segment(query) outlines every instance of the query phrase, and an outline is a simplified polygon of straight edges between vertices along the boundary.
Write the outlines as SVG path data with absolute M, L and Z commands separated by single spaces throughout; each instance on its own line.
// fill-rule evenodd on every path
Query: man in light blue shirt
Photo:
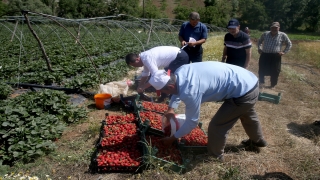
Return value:
M 254 106 L 257 101 L 259 93 L 258 78 L 251 72 L 241 67 L 224 63 L 212 61 L 196 63 L 181 66 L 175 73 L 169 76 L 163 71 L 157 71 L 151 78 L 149 82 L 156 89 L 169 94 L 173 94 L 170 101 L 168 110 L 165 115 L 169 119 L 174 118 L 174 109 L 178 107 L 181 99 L 186 106 L 185 111 L 186 117 L 186 121 L 181 127 L 173 136 L 163 139 L 164 144 L 168 146 L 172 144 L 175 140 L 188 134 L 198 125 L 200 114 L 201 103 L 213 101 L 225 101 L 222 105 L 212 119 L 208 128 L 208 151 L 210 155 L 223 161 L 223 156 L 226 139 L 229 131 L 240 117 L 243 126 L 250 139 L 241 142 L 245 145 L 254 145 L 259 147 L 263 147 L 267 146 L 262 133 L 260 122 L 255 111 Z

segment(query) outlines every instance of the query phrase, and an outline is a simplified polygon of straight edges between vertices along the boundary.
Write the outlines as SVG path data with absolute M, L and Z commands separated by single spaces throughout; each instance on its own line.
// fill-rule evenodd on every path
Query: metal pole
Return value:
M 145 0 L 143 0 L 143 18 L 145 18 Z

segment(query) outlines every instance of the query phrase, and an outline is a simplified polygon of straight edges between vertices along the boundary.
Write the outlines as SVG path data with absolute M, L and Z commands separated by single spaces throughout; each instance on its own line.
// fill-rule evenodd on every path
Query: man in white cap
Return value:
M 173 72 L 182 65 L 189 63 L 189 57 L 187 53 L 183 50 L 177 47 L 171 46 L 159 46 L 143 52 L 139 54 L 131 53 L 126 56 L 126 63 L 134 67 L 142 67 L 144 68 L 142 72 L 142 77 L 139 84 L 137 88 L 137 93 L 141 93 L 147 88 L 151 86 L 148 82 L 149 76 L 155 73 L 158 69 L 163 68 L 167 71 L 169 68 L 171 72 Z M 162 94 L 159 102 L 163 101 L 167 94 Z
M 181 127 L 173 136 L 163 139 L 163 143 L 167 146 L 171 145 L 175 140 L 189 134 L 198 124 L 199 120 L 201 103 L 213 101 L 224 101 L 224 102 L 212 119 L 208 128 L 208 152 L 210 156 L 223 162 L 224 149 L 228 133 L 240 117 L 244 130 L 250 138 L 241 142 L 246 146 L 251 145 L 259 147 L 264 147 L 268 145 L 264 139 L 261 127 L 260 122 L 255 111 L 254 106 L 258 99 L 259 92 L 258 83 L 258 78 L 251 72 L 241 67 L 224 63 L 212 61 L 206 62 L 196 63 L 184 65 L 177 69 L 175 73 L 168 76 L 165 71 L 158 71 L 152 76 L 149 82 L 156 89 L 168 94 L 172 94 L 168 110 L 165 115 L 168 119 L 175 118 L 174 113 L 174 109 L 178 107 L 181 99 L 186 106 L 185 111 L 186 117 L 186 121 Z

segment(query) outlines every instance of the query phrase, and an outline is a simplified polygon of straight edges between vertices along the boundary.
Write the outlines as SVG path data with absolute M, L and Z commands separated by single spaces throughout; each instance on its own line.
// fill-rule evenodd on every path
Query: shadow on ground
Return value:
M 290 122 L 292 123 L 287 124 L 288 132 L 298 137 L 303 137 L 309 139 L 314 139 L 316 137 L 320 136 L 320 126 L 315 125 L 314 123 L 312 124 L 298 124 L 294 122 Z
M 284 173 L 280 172 L 272 172 L 268 173 L 264 173 L 266 174 L 262 176 L 260 175 L 254 175 L 253 174 L 252 179 L 263 180 L 272 180 L 270 179 L 275 180 L 293 180 L 292 178 Z

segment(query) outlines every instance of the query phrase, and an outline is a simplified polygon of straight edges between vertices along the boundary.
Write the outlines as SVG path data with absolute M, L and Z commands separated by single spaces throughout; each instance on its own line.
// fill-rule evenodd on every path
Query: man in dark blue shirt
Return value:
M 206 41 L 207 37 L 207 28 L 204 24 L 200 22 L 200 17 L 198 13 L 196 12 L 191 12 L 189 16 L 189 22 L 186 22 L 181 25 L 179 33 L 179 40 L 181 43 L 181 47 L 186 51 L 189 56 L 189 58 L 190 62 L 194 63 L 195 62 L 201 62 L 202 60 L 202 56 L 203 52 L 202 45 Z
M 222 62 L 224 62 L 246 68 L 248 67 L 251 57 L 251 50 L 252 44 L 249 35 L 240 30 L 240 24 L 238 20 L 236 19 L 231 19 L 228 24 L 227 28 L 229 33 L 226 34 L 224 38 L 224 47 L 222 59 Z

